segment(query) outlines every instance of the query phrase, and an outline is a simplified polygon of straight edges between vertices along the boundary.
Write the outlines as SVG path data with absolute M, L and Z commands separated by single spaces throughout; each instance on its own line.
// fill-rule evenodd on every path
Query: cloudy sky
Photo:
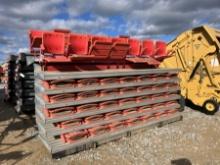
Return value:
M 34 0 L 0 0 L 0 61 L 2 61 L 6 58 L 8 54 L 26 50 L 28 47 L 28 29 L 43 29 L 64 28 L 69 29 L 75 32 L 86 33 L 104 34 L 114 36 L 121 34 L 131 35 L 132 37 L 145 38 L 162 39 L 166 41 L 169 41 L 179 33 L 190 28 L 204 24 L 207 24 L 220 29 L 220 0 L 134 0 Z

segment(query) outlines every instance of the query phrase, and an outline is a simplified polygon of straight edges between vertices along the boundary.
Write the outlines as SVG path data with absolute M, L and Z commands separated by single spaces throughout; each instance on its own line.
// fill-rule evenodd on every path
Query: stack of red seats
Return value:
M 113 37 L 93 35 L 82 34 L 72 33 L 67 30 L 41 31 L 36 30 L 30 30 L 30 49 L 31 53 L 42 56 L 41 61 L 46 63 L 50 62 L 57 63 L 61 62 L 80 63 L 97 63 L 103 63 L 108 64 L 112 63 L 125 64 L 131 64 L 141 63 L 150 67 L 157 67 L 163 59 L 167 57 L 166 43 L 162 41 L 144 40 L 143 41 L 125 36 Z
M 126 135 L 138 128 L 149 126 L 153 123 L 164 122 L 164 121 L 180 119 L 179 111 L 180 107 L 178 100 L 180 100 L 178 80 L 177 76 L 178 70 L 157 69 L 157 67 L 163 59 L 167 56 L 165 43 L 161 41 L 143 40 L 143 41 L 125 36 L 113 37 L 72 33 L 66 30 L 42 31 L 31 30 L 30 33 L 30 51 L 35 56 L 38 61 L 35 66 L 35 106 L 37 123 L 39 131 L 39 136 L 53 154 L 68 151 L 68 153 L 76 152 L 87 148 L 95 143 L 100 144 Z

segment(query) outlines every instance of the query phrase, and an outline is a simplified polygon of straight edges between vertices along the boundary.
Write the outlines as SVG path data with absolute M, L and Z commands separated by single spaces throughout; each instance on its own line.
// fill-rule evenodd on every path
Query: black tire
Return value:
M 214 115 L 219 109 L 219 105 L 217 101 L 213 100 L 209 99 L 211 100 L 204 101 L 206 102 L 203 104 L 203 109 L 204 113 L 208 114 L 209 115 Z
M 180 112 L 184 111 L 185 105 L 185 99 L 181 94 L 180 97 L 179 102 L 180 106 L 179 111 Z

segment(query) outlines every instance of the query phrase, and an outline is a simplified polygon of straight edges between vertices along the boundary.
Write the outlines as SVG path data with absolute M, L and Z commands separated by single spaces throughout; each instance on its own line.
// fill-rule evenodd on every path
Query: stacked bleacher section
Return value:
M 179 84 L 177 76 L 179 70 L 175 69 L 157 69 L 157 67 L 164 58 L 168 57 L 166 50 L 166 43 L 162 41 L 144 40 L 143 41 L 125 36 L 113 37 L 72 33 L 67 30 L 41 31 L 36 30 L 31 30 L 29 35 L 30 39 L 30 50 L 37 60 L 35 67 L 35 100 L 36 120 L 39 131 L 39 137 L 48 149 L 54 156 L 73 153 L 105 143 L 123 136 L 127 136 L 136 131 L 148 127 L 161 125 L 180 120 L 182 117 L 180 112 L 183 108 L 180 104 Z
M 17 58 L 16 62 L 15 75 L 14 79 L 15 85 L 16 90 L 15 91 L 16 98 L 15 99 L 15 109 L 17 113 L 26 112 L 34 112 L 35 110 L 34 95 L 35 97 L 34 88 L 34 64 L 33 62 L 29 63 L 27 62 L 27 58 L 32 55 L 30 55 L 25 53 L 20 53 Z
M 18 55 L 10 55 L 8 59 L 4 68 L 4 89 L 5 93 L 4 98 L 5 96 L 5 101 L 9 102 L 14 106 L 17 113 L 26 112 L 33 112 L 35 111 L 34 96 L 35 96 L 34 89 L 34 64 L 32 60 L 32 62 L 28 64 L 27 61 L 28 56 L 31 56 L 33 59 L 33 56 L 25 53 L 21 53 Z
M 16 96 L 15 93 L 15 83 L 14 79 L 15 75 L 16 62 L 17 56 L 13 55 L 10 55 L 6 62 L 5 66 L 4 67 L 4 72 L 3 70 L 4 74 L 3 80 L 4 86 L 4 101 L 10 102 L 14 103 L 15 101 Z

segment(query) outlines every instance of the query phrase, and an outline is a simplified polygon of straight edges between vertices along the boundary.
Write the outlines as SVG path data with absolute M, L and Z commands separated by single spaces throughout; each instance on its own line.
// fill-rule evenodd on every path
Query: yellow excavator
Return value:
M 179 74 L 181 90 L 181 95 L 186 99 L 191 101 L 195 105 L 202 107 L 202 111 L 206 113 L 212 115 L 219 110 L 220 96 L 220 30 L 216 29 L 206 26 L 202 26 L 184 32 L 176 37 L 176 38 L 167 44 L 167 50 L 170 57 L 165 59 L 160 65 L 160 68 L 179 68 L 182 70 Z

